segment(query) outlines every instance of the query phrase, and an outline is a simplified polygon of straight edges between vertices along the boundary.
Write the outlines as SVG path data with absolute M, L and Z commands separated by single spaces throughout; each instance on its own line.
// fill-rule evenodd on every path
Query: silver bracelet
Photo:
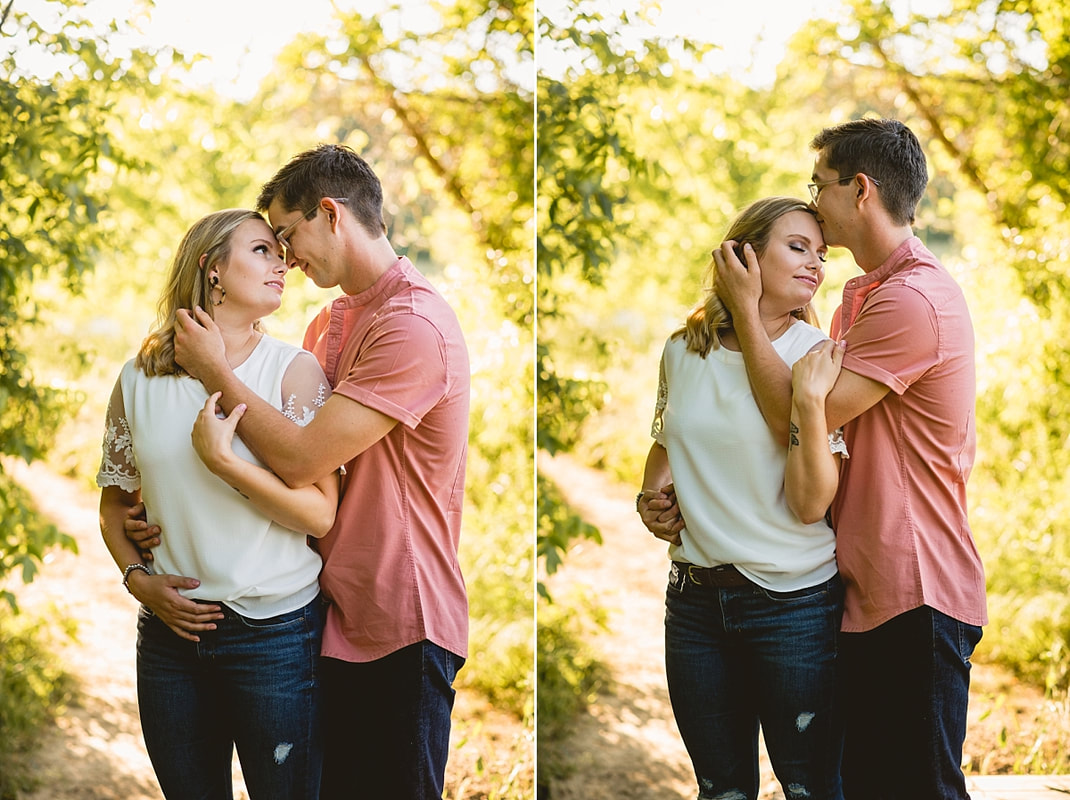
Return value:
M 148 566 L 142 563 L 131 563 L 124 570 L 122 584 L 127 590 L 129 592 L 131 591 L 128 584 L 129 578 L 132 572 L 138 570 L 142 571 L 148 575 L 152 575 L 152 573 L 148 567 Z

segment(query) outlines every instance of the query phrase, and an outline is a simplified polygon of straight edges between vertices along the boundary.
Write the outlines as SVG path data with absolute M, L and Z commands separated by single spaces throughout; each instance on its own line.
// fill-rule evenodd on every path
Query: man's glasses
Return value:
M 817 202 L 821 189 L 825 186 L 835 183 L 845 184 L 851 180 L 853 177 L 839 178 L 821 182 L 809 183 L 808 188 L 810 194 L 813 202 Z M 865 176 L 877 186 L 881 186 L 880 182 L 868 175 Z
M 312 217 L 319 206 L 319 200 L 317 203 L 306 211 L 292 223 L 276 234 L 276 238 L 282 247 L 289 252 L 293 250 L 288 240 L 290 235 L 301 222 Z M 342 204 L 348 203 L 347 198 L 336 198 L 330 198 Z

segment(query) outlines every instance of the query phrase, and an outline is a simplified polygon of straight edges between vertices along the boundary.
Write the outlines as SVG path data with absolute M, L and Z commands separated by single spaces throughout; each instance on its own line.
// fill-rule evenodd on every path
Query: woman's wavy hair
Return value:
M 722 346 L 721 334 L 732 329 L 731 315 L 716 290 L 716 262 L 711 257 L 704 288 L 704 299 L 691 310 L 683 326 L 673 334 L 673 338 L 685 337 L 687 348 L 705 358 L 709 352 Z M 779 218 L 793 211 L 813 212 L 805 202 L 794 198 L 774 196 L 756 201 L 744 208 L 729 227 L 724 239 L 737 241 L 737 253 L 743 262 L 742 247 L 746 242 L 751 244 L 760 262 L 769 241 L 773 227 Z M 795 317 L 817 327 L 817 317 L 810 303 L 792 312 Z
M 182 309 L 191 310 L 198 305 L 214 317 L 214 307 L 211 296 L 212 287 L 206 278 L 211 269 L 230 257 L 232 233 L 244 222 L 251 219 L 264 220 L 263 216 L 255 211 L 244 209 L 228 209 L 209 214 L 192 225 L 181 241 L 172 262 L 167 285 L 158 302 L 156 325 L 143 341 L 134 364 L 148 376 L 185 375 L 185 370 L 175 363 L 174 338 L 177 310 Z M 253 326 L 259 331 L 260 325 L 258 320 Z M 204 255 L 204 264 L 199 263 Z

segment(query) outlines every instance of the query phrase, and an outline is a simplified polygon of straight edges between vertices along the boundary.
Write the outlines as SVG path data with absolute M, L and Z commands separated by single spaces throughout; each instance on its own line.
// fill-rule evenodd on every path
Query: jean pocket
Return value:
M 301 630 L 310 626 L 306 623 L 307 609 L 299 609 L 292 612 L 272 617 L 260 619 L 251 618 L 239 615 L 241 622 L 247 628 L 260 631 L 283 632 L 290 630 Z
M 839 589 L 840 583 L 837 576 L 829 580 L 816 585 L 787 592 L 779 592 L 767 589 L 762 590 L 767 597 L 773 602 L 803 604 L 810 602 L 824 603 L 837 600 L 841 593 Z

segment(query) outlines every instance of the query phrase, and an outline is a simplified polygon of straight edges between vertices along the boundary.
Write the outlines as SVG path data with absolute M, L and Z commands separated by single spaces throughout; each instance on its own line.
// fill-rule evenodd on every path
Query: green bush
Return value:
M 562 563 L 574 539 L 585 538 L 598 544 L 602 543 L 600 531 L 571 510 L 557 486 L 550 480 L 539 474 L 538 481 L 537 526 L 537 554 L 547 575 L 553 575 Z M 544 582 L 540 581 L 538 587 L 539 596 L 548 601 L 552 599 Z
M 31 500 L 25 490 L 5 475 L 0 466 L 0 586 L 7 576 L 17 572 L 23 582 L 28 583 L 32 581 L 47 550 L 57 546 L 77 552 L 77 544 L 73 538 L 61 532 L 53 525 L 43 522 L 32 508 Z M 12 610 L 16 610 L 16 601 L 13 593 L 7 589 L 0 589 L 0 598 Z
M 610 681 L 610 673 L 606 666 L 586 643 L 594 630 L 606 627 L 607 613 L 586 597 L 562 599 L 558 602 L 539 600 L 537 642 L 537 706 L 538 780 L 541 785 L 564 769 L 563 762 L 555 753 L 555 745 L 567 731 L 570 723 L 592 703 L 599 690 Z
M 18 792 L 32 788 L 33 777 L 22 761 L 31 750 L 44 727 L 59 715 L 72 698 L 75 688 L 74 678 L 65 671 L 50 650 L 52 635 L 43 622 L 30 620 L 24 615 L 15 615 L 0 604 L 0 743 L 0 800 L 16 800 Z
M 511 713 L 526 723 L 531 723 L 534 714 L 532 676 L 533 651 L 532 638 L 534 622 L 530 615 L 510 621 L 497 617 L 474 618 L 471 625 L 468 666 L 459 673 L 458 684 L 475 690 L 487 698 L 495 709 Z

